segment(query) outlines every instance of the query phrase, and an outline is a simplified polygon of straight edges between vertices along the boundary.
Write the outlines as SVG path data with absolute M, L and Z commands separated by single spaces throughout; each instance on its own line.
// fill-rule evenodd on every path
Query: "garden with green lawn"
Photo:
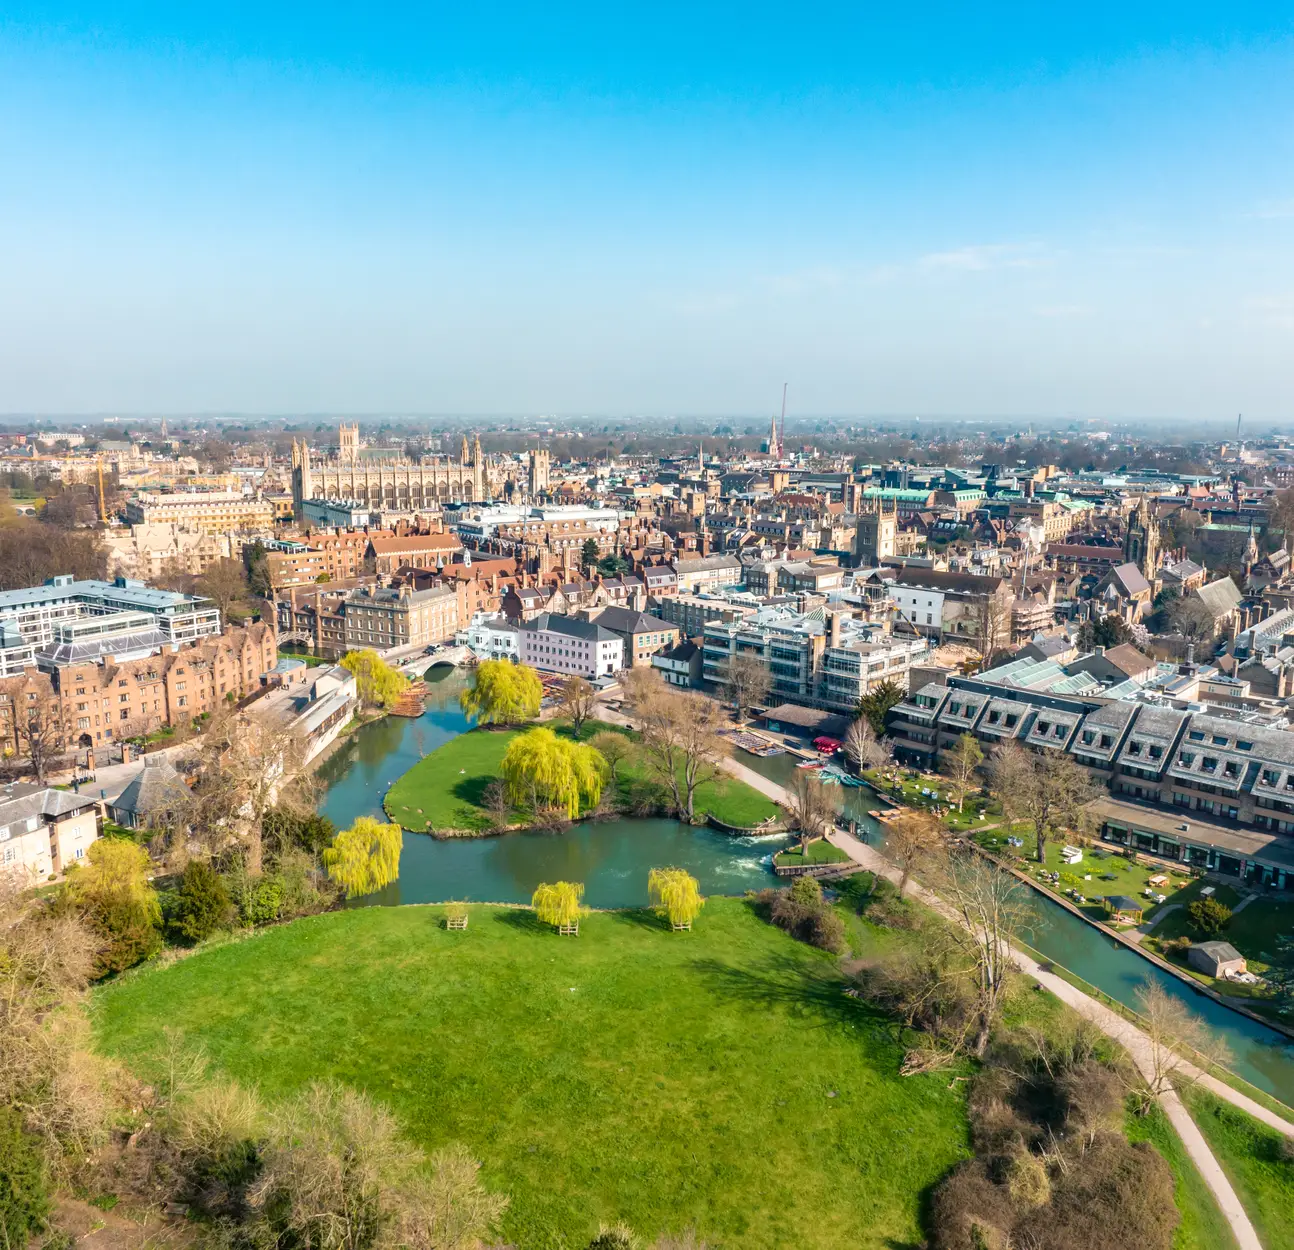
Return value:
M 487 785 L 499 775 L 500 765 L 509 744 L 524 728 L 504 730 L 476 729 L 460 735 L 425 757 L 390 786 L 383 803 L 388 816 L 412 832 L 465 831 L 484 834 L 492 829 L 492 820 L 484 805 Z M 779 815 L 778 806 L 743 781 L 723 775 L 698 787 L 695 803 L 698 818 L 708 813 L 727 825 L 751 828 Z M 618 765 L 618 796 L 628 810 L 650 809 L 667 801 L 659 782 L 652 778 L 646 762 L 632 754 Z M 581 739 L 586 741 L 599 731 L 612 730 L 636 742 L 637 735 L 620 727 L 591 720 L 581 727 Z M 559 733 L 570 735 L 570 725 L 558 722 L 546 722 Z M 512 812 L 512 823 L 525 823 L 526 812 Z
M 894 1247 L 920 1244 L 924 1196 L 968 1150 L 964 1086 L 946 1073 L 899 1077 L 902 1044 L 892 1021 L 846 993 L 836 961 L 763 922 L 746 901 L 711 898 L 691 933 L 673 933 L 650 912 L 597 913 L 582 922 L 579 938 L 557 937 L 526 910 L 473 905 L 467 931 L 446 931 L 440 907 L 360 908 L 309 918 L 125 977 L 95 992 L 93 1015 L 98 1045 L 150 1080 L 164 1024 L 204 1050 L 216 1071 L 255 1085 L 270 1100 L 333 1077 L 390 1105 L 414 1140 L 428 1149 L 461 1140 L 483 1161 L 486 1184 L 510 1196 L 501 1239 L 522 1248 L 584 1246 L 601 1224 L 623 1220 L 644 1236 L 693 1227 L 713 1245 L 732 1247 Z
M 1067 840 L 1059 836 L 1048 839 L 1042 866 L 1036 861 L 1036 839 L 1031 826 L 1021 823 L 1009 829 L 1003 828 L 985 831 L 977 836 L 976 841 L 999 856 L 1018 861 L 1016 866 L 1050 889 L 1062 894 L 1069 889 L 1075 889 L 1088 900 L 1124 895 L 1136 898 L 1145 904 L 1147 916 L 1152 915 L 1158 905 L 1143 892 L 1149 888 L 1165 895 L 1169 904 L 1177 901 L 1180 893 L 1195 882 L 1184 870 L 1168 868 L 1139 856 L 1130 861 L 1115 845 L 1097 842 L 1082 848 L 1082 861 L 1073 865 L 1063 862 L 1062 853 Z M 1042 881 L 1037 877 L 1041 869 L 1060 874 L 1060 882 Z M 1104 905 L 1098 901 L 1090 910 L 1095 919 L 1104 917 Z M 1167 876 L 1167 882 L 1153 887 L 1149 886 L 1150 877 Z M 1017 847 L 1008 845 L 1007 837 L 1019 838 L 1024 845 Z M 1078 846 L 1076 839 L 1067 844 Z

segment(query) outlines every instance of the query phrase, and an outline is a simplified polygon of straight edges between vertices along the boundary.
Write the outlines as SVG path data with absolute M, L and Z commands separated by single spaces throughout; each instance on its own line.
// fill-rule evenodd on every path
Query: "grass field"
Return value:
M 1197 1088 L 1186 1091 L 1184 1096 L 1193 1118 L 1238 1194 L 1265 1250 L 1294 1250 L 1294 1159 L 1281 1158 L 1281 1134 L 1203 1090 Z
M 1126 1118 L 1125 1131 L 1130 1141 L 1150 1141 L 1165 1159 L 1173 1173 L 1175 1200 L 1182 1220 L 1174 1234 L 1173 1250 L 1235 1250 L 1236 1244 L 1230 1228 L 1164 1111 L 1156 1103 L 1145 1117 L 1130 1113 Z
M 510 742 L 521 730 L 478 730 L 460 735 L 424 758 L 390 787 L 383 804 L 390 817 L 414 832 L 449 829 L 488 830 L 489 817 L 481 805 L 486 787 L 498 775 L 500 764 Z M 699 815 L 709 812 L 724 823 L 750 828 L 777 814 L 777 806 L 744 782 L 726 776 L 698 788 L 695 807 Z M 631 804 L 639 791 L 652 784 L 643 762 L 629 758 L 618 769 L 620 795 Z M 617 728 L 600 722 L 586 722 L 580 736 L 585 739 L 602 730 Z M 569 726 L 551 723 L 560 732 L 569 732 Z M 520 822 L 523 814 L 515 812 L 514 819 Z
M 94 1017 L 99 1044 L 147 1076 L 162 1024 L 176 1026 L 205 1048 L 215 1065 L 275 1097 L 320 1078 L 336 1077 L 388 1103 L 426 1148 L 461 1139 L 483 1160 L 487 1182 L 512 1196 L 503 1238 L 524 1250 L 584 1246 L 600 1222 L 622 1219 L 646 1236 L 691 1226 L 722 1247 L 891 1247 L 920 1245 L 922 1197 L 967 1150 L 964 1087 L 944 1074 L 899 1078 L 900 1048 L 893 1024 L 846 995 L 834 961 L 759 920 L 743 900 L 711 899 L 692 933 L 672 934 L 647 912 L 601 913 L 586 919 L 576 940 L 541 929 L 528 911 L 473 906 L 467 932 L 447 933 L 435 907 L 360 909 L 306 919 L 121 980 L 95 994 Z

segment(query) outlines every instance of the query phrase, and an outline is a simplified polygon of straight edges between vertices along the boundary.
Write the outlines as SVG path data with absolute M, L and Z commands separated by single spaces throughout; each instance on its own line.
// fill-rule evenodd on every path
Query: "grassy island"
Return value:
M 735 1247 L 889 1247 L 919 1243 L 922 1195 L 968 1152 L 964 1087 L 942 1074 L 900 1078 L 901 1048 L 892 1022 L 848 995 L 834 960 L 759 920 L 745 901 L 711 898 L 692 933 L 672 933 L 649 912 L 598 913 L 583 921 L 579 939 L 556 937 L 524 910 L 474 905 L 466 932 L 446 932 L 440 907 L 369 908 L 312 917 L 105 986 L 95 997 L 98 1044 L 146 1074 L 163 1023 L 181 1029 L 221 1069 L 274 1098 L 332 1076 L 388 1104 L 424 1147 L 462 1140 L 484 1163 L 488 1185 L 511 1194 L 503 1239 L 523 1248 L 585 1245 L 600 1223 L 621 1220 L 648 1234 L 694 1226 L 714 1244 Z
M 499 775 L 499 767 L 509 744 L 523 729 L 478 729 L 457 736 L 418 762 L 389 788 L 383 803 L 389 817 L 411 832 L 462 831 L 485 834 L 492 824 L 483 804 L 487 785 Z M 729 826 L 752 827 L 778 814 L 777 806 L 746 783 L 734 778 L 722 777 L 698 788 L 696 808 L 699 815 L 708 813 Z M 643 763 L 631 757 L 618 765 L 618 796 L 629 810 L 652 805 L 655 787 Z M 633 741 L 635 734 L 604 723 L 591 721 L 582 725 L 581 739 L 586 740 L 602 730 L 617 730 Z M 513 812 L 514 823 L 526 823 L 526 812 Z M 568 725 L 549 723 L 560 733 L 571 733 Z

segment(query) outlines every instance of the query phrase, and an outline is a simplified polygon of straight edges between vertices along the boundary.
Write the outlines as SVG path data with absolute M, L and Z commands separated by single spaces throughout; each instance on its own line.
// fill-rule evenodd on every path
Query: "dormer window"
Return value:
M 958 701 L 952 701 L 949 706 L 949 712 L 953 715 L 961 715 L 961 703 Z
M 1212 744 L 1224 747 L 1228 745 L 1228 739 L 1223 736 L 1214 735 L 1212 738 Z
M 1006 718 L 1005 724 L 1009 728 L 1014 728 L 1017 724 L 1019 719 L 1018 714 L 1009 714 Z
M 1202 762 L 1202 767 L 1204 771 L 1212 773 L 1216 771 L 1218 760 L 1214 757 L 1205 757 Z
M 1151 745 L 1149 749 L 1149 754 L 1152 759 L 1158 759 L 1162 757 L 1163 749 L 1161 746 Z
M 1279 779 L 1279 773 L 1274 770 L 1266 769 L 1262 773 L 1262 782 L 1265 786 L 1272 787 L 1276 786 Z
M 1039 721 L 1037 725 L 1037 732 L 1042 735 L 1044 735 L 1050 730 L 1050 722 L 1043 721 Z
M 1128 753 L 1132 756 L 1140 756 L 1142 749 L 1142 744 L 1138 741 L 1135 740 L 1129 743 Z
M 1179 756 L 1179 762 L 1182 766 L 1189 767 L 1193 765 L 1196 757 L 1194 752 L 1182 751 Z
M 994 710 L 989 715 L 989 723 L 995 725 L 1000 721 L 1001 717 L 1000 711 Z
M 1103 748 L 1108 748 L 1112 746 L 1112 736 L 1107 734 L 1101 734 L 1099 745 Z
M 1237 740 L 1235 744 L 1236 748 L 1242 751 L 1250 751 L 1253 747 L 1253 743 L 1248 741 L 1241 740 Z
M 1231 778 L 1237 777 L 1239 773 L 1239 766 L 1237 762 L 1233 761 L 1228 761 L 1224 767 L 1224 771 L 1225 775 Z
M 1192 741 L 1204 741 L 1205 737 L 1204 733 L 1200 731 L 1190 731 L 1189 736 Z
M 1095 735 L 1093 731 L 1087 730 L 1082 732 L 1081 738 L 1084 745 L 1091 745 L 1095 739 Z

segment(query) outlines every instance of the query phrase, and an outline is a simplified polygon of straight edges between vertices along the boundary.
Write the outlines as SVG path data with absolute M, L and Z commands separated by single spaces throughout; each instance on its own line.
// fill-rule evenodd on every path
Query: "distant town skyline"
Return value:
M 790 377 L 795 419 L 1030 421 L 1177 419 L 1271 427 L 1294 414 L 1294 6 L 1098 5 L 1063 14 L 998 6 L 870 17 L 840 5 L 792 15 L 783 7 L 653 6 L 635 14 L 570 6 L 385 14 L 333 3 L 193 12 L 168 5 L 17 4 L 0 21 L 0 413 L 45 415 L 510 414 L 766 419 Z

